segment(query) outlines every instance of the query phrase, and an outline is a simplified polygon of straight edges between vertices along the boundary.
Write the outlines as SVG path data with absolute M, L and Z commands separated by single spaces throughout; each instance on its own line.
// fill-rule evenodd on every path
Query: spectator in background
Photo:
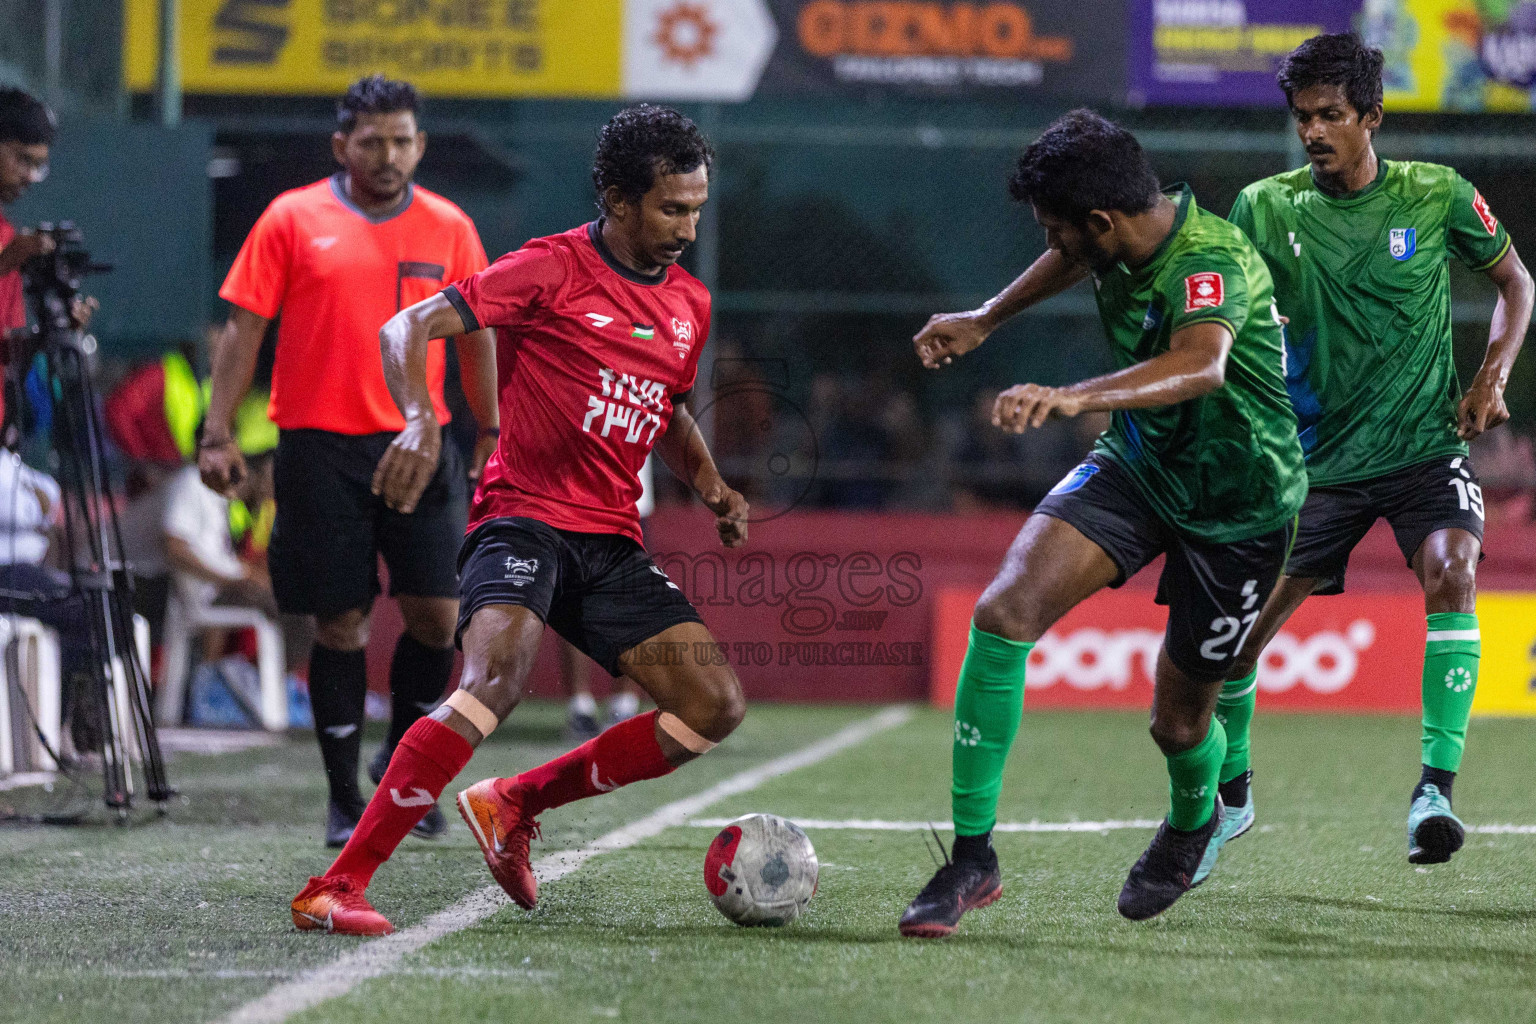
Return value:
M 90 689 L 81 679 L 89 675 L 90 632 L 84 602 L 67 573 L 44 563 L 50 549 L 51 533 L 62 517 L 62 497 L 59 485 L 53 477 L 27 466 L 14 450 L 0 449 L 0 590 L 0 611 L 36 619 L 59 632 L 63 697 L 63 720 L 71 723 L 76 750 L 97 749 L 101 731 Z
M 238 558 L 230 531 L 230 500 L 203 484 L 197 465 L 189 463 L 169 479 L 164 498 L 162 537 L 166 564 L 182 599 L 192 606 L 228 605 L 256 608 L 275 620 L 278 612 L 266 570 Z M 258 507 L 272 495 L 274 453 L 271 449 L 246 456 L 247 475 L 237 486 L 238 497 L 250 508 Z

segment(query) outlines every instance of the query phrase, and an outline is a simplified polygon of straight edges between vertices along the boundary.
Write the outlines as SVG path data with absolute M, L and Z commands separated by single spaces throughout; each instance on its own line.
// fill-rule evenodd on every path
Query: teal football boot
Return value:
M 1464 825 L 1452 810 L 1450 801 L 1435 784 L 1424 784 L 1420 794 L 1412 803 L 1407 822 L 1407 831 L 1409 847 L 1408 860 L 1414 864 L 1446 863 L 1463 846 L 1465 835 Z
M 1199 886 L 1210 874 L 1224 845 L 1251 829 L 1255 821 L 1254 797 L 1250 786 L 1246 802 L 1242 806 L 1234 807 L 1223 806 L 1221 824 L 1215 836 L 1208 846 L 1192 879 L 1191 886 Z

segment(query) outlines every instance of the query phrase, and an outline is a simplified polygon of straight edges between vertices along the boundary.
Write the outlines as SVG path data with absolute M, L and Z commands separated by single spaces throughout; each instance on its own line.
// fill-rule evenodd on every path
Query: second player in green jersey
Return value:
M 1502 392 L 1531 316 L 1533 284 L 1505 230 L 1479 192 L 1452 168 L 1434 164 L 1380 160 L 1372 140 L 1382 121 L 1382 55 L 1350 33 L 1310 38 L 1285 59 L 1279 76 L 1310 166 L 1262 180 L 1244 189 L 1229 215 L 1258 248 L 1271 271 L 1280 310 L 1287 317 L 1288 387 L 1296 410 L 1311 483 L 1285 576 L 1260 615 L 1217 707 L 1232 742 L 1221 775 L 1227 835 L 1252 826 L 1248 736 L 1261 651 L 1308 595 L 1342 592 L 1349 554 L 1378 518 L 1386 518 L 1426 594 L 1426 652 L 1419 678 L 1423 710 L 1420 780 L 1411 793 L 1407 832 L 1411 863 L 1445 862 L 1462 844 L 1465 830 L 1451 808 L 1451 787 L 1461 761 L 1480 659 L 1480 629 L 1474 608 L 1485 509 L 1466 442 L 1509 418 Z M 1463 395 L 1453 361 L 1449 259 L 1486 274 L 1499 291 L 1483 365 Z
M 964 912 L 991 903 L 1001 892 L 1001 872 L 991 841 L 1005 761 L 1020 723 L 1027 661 L 1033 646 L 1061 616 L 1105 586 L 1118 586 L 1160 555 L 1167 556 L 1157 599 L 1169 606 L 1168 624 L 1156 667 L 1152 733 L 1168 765 L 1170 811 L 1120 891 L 1118 910 L 1137 921 L 1161 913 L 1211 870 L 1224 817 L 1215 791 L 1228 744 L 1213 711 L 1221 683 L 1263 598 L 1279 578 L 1305 491 L 1305 476 L 1295 419 L 1284 392 L 1281 334 L 1268 269 L 1238 228 L 1201 210 L 1186 186 L 1162 191 L 1143 150 L 1129 132 L 1084 109 L 1062 116 L 1024 152 L 1009 188 L 1016 200 L 1030 203 L 1050 248 L 1014 282 L 979 310 L 935 316 L 913 341 L 923 364 L 934 369 L 976 348 L 1004 319 L 1090 276 L 1117 372 L 1060 388 L 1021 383 L 1001 393 L 993 410 L 993 425 L 1014 433 L 1087 411 L 1113 411 L 1113 423 L 1088 458 L 1053 489 L 1025 524 L 976 607 L 956 691 L 952 786 L 954 854 L 910 904 L 899 925 L 905 936 L 936 937 L 952 933 Z

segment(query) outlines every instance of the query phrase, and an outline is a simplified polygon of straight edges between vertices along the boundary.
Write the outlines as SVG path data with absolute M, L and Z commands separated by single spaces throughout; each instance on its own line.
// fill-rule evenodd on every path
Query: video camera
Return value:
M 81 281 L 85 276 L 111 271 L 112 265 L 95 262 L 83 245 L 83 233 L 73 222 L 64 221 L 57 224 L 43 223 L 38 226 L 37 233 L 51 238 L 54 243 L 53 251 L 32 257 L 21 268 L 25 291 L 37 316 L 39 331 L 45 334 L 52 330 L 66 331 L 72 329 L 71 308 L 73 299 L 79 295 Z

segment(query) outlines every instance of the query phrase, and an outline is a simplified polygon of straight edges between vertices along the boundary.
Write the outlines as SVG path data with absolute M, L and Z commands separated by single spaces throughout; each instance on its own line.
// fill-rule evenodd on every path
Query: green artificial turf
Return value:
M 968 916 L 950 941 L 901 940 L 895 920 L 934 869 L 920 832 L 811 829 L 822 865 L 821 890 L 802 919 L 785 929 L 741 930 L 718 915 L 704 892 L 701 861 L 714 830 L 686 825 L 599 857 L 545 889 L 535 912 L 508 907 L 403 959 L 394 970 L 293 1018 L 302 1022 L 701 1021 L 1509 1021 L 1529 1019 L 1536 966 L 1536 834 L 1474 834 L 1451 864 L 1417 869 L 1407 863 L 1403 821 L 1416 771 L 1417 723 L 1403 717 L 1263 716 L 1254 729 L 1258 828 L 1229 847 L 1211 880 L 1153 923 L 1129 924 L 1114 912 L 1115 895 L 1150 832 L 998 834 L 1006 893 L 996 905 Z M 360 946 L 358 940 L 296 933 L 287 920 L 286 900 L 330 859 L 317 840 L 324 798 L 312 741 L 296 735 L 286 747 L 213 757 L 182 755 L 171 766 L 187 797 L 166 822 L 0 830 L 0 1020 L 117 1022 L 212 1020 L 303 971 Z M 1166 775 L 1140 713 L 1026 713 L 1004 790 L 1000 819 L 1013 822 L 1158 818 L 1166 808 Z M 764 810 L 802 819 L 948 820 L 949 716 L 922 710 L 908 724 L 706 809 L 707 818 Z M 579 843 L 871 714 L 871 708 L 755 707 L 739 734 L 697 763 L 664 779 L 549 813 L 535 854 Z M 1536 824 L 1532 771 L 1536 721 L 1475 720 L 1455 806 L 1468 823 Z M 409 840 L 369 890 L 375 905 L 403 928 L 490 883 L 473 842 L 451 813 L 456 830 L 441 844 Z M 558 753 L 558 707 L 525 708 L 476 757 L 463 779 L 512 772 Z M 0 792 L 0 805 L 29 798 Z

